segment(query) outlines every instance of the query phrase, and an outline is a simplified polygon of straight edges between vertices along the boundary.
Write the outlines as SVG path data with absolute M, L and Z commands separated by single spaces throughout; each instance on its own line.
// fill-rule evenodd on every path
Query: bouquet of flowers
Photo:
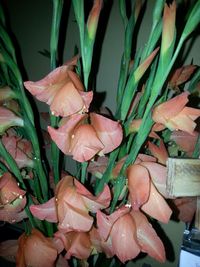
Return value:
M 144 4 L 142 0 L 129 1 L 119 0 L 119 8 L 124 28 L 124 47 L 116 91 L 116 112 L 112 115 L 108 108 L 97 108 L 95 104 L 95 76 L 93 72 L 95 40 L 101 27 L 101 10 L 106 7 L 106 1 L 100 0 L 89 1 L 77 0 L 71 1 L 80 39 L 80 49 L 63 65 L 58 53 L 61 19 L 62 14 L 66 12 L 63 8 L 63 0 L 52 0 L 53 4 L 50 50 L 46 55 L 50 57 L 51 72 L 38 81 L 24 81 L 18 64 L 14 46 L 8 32 L 2 6 L 0 9 L 0 187 L 0 221 L 9 223 L 23 232 L 17 240 L 7 240 L 0 243 L 0 256 L 15 262 L 17 267 L 90 266 L 107 266 L 120 266 L 126 262 L 135 258 L 142 252 L 163 263 L 166 258 L 164 245 L 152 225 L 154 220 L 168 224 L 175 205 L 179 212 L 179 218 L 186 222 L 191 221 L 196 209 L 196 198 L 183 198 L 171 199 L 167 187 L 167 162 L 169 157 L 192 158 L 199 158 L 199 136 L 197 124 L 200 111 L 198 103 L 200 90 L 200 68 L 195 65 L 182 65 L 180 54 L 187 39 L 193 37 L 200 20 L 200 1 L 193 1 L 183 19 L 181 29 L 176 28 L 176 14 L 179 4 L 173 1 L 156 0 L 152 17 L 152 27 L 145 46 L 133 52 L 133 37 L 139 24 Z M 49 126 L 44 131 L 39 125 L 36 111 L 33 107 L 30 94 L 38 100 L 46 103 L 50 111 L 42 115 L 48 122 Z M 75 171 L 66 169 L 66 162 L 71 158 L 75 164 Z M 85 5 L 91 9 L 87 14 Z

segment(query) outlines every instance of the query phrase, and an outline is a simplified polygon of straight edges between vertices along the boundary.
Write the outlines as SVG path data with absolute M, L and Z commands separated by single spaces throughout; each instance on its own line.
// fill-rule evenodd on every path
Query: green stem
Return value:
M 57 55 L 58 45 L 60 24 L 62 15 L 63 4 L 64 0 L 53 0 L 53 10 L 52 25 L 51 30 L 50 51 L 51 70 L 55 69 L 57 66 Z M 60 170 L 59 166 L 60 158 L 60 151 L 54 142 L 52 142 L 51 145 L 52 168 L 53 171 L 54 183 L 57 184 L 59 180 L 60 176 Z M 50 114 L 51 126 L 55 128 L 58 124 L 58 120 L 60 120 L 54 116 Z

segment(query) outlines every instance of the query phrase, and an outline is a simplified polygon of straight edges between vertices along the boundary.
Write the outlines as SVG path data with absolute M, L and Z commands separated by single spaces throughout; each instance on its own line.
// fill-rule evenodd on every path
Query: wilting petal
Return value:
M 167 168 L 164 166 L 158 163 L 154 162 L 142 162 L 139 164 L 147 168 L 149 172 L 151 178 L 158 191 L 165 197 L 168 198 L 169 196 L 169 195 L 166 189 L 167 172 Z
M 191 76 L 194 72 L 196 70 L 197 66 L 193 65 L 186 65 L 188 66 L 184 66 L 175 70 L 170 79 L 169 84 L 170 88 L 175 88 L 181 84 L 185 83 Z
M 191 222 L 193 220 L 195 212 L 196 212 L 197 206 L 197 198 L 195 197 L 181 197 L 183 198 L 179 198 L 172 200 L 178 210 L 178 214 L 177 218 L 184 222 Z
M 15 262 L 15 260 L 18 248 L 18 241 L 16 240 L 7 240 L 0 243 L 0 257 L 2 257 L 7 260 L 13 262 Z
M 169 220 L 172 213 L 172 211 L 163 197 L 158 192 L 153 184 L 154 183 L 151 183 L 149 199 L 148 200 L 141 208 L 143 211 L 152 217 L 164 223 L 168 223 Z
M 28 140 L 19 138 L 18 136 L 9 136 L 4 135 L 2 138 L 2 141 L 4 145 L 7 150 L 11 155 L 16 162 L 19 168 L 29 167 L 33 167 L 34 164 L 32 158 L 31 160 L 32 154 L 32 148 L 31 144 Z
M 0 134 L 2 134 L 9 128 L 15 126 L 24 126 L 24 122 L 20 117 L 16 116 L 13 112 L 8 109 L 1 106 L 0 107 Z
M 55 222 L 55 224 L 58 220 L 57 216 L 56 207 L 55 199 L 54 197 L 50 199 L 50 200 L 43 204 L 37 205 L 31 205 L 30 208 L 31 213 L 36 217 L 41 220 L 45 220 L 49 222 Z
M 173 131 L 171 135 L 170 139 L 175 141 L 178 146 L 189 155 L 191 155 L 193 152 L 194 151 L 198 136 L 199 136 L 199 133 L 194 131 L 193 134 L 190 134 L 186 132 L 182 131 Z
M 107 215 L 102 212 L 99 210 L 96 215 L 97 221 L 98 231 L 100 235 L 103 240 L 107 240 L 108 237 L 110 232 L 113 225 L 118 219 L 119 218 L 125 214 L 128 213 L 130 209 L 127 207 L 123 206 L 110 215 Z
M 70 146 L 71 148 L 71 142 L 74 134 L 74 130 L 77 126 L 85 117 L 85 115 L 82 115 L 76 114 L 72 116 L 69 119 L 65 120 L 65 123 L 57 129 L 55 129 L 49 126 L 48 129 L 48 131 L 52 139 L 63 153 L 67 155 L 71 155 Z
M 19 241 L 19 248 L 17 254 L 16 260 L 17 266 L 23 267 L 27 266 L 38 267 L 54 267 L 55 262 L 57 257 L 57 252 L 53 245 L 53 242 L 49 239 L 45 237 L 42 233 L 35 229 L 32 229 L 31 235 L 27 236 L 24 234 L 20 236 Z
M 92 126 L 88 124 L 84 124 L 86 125 L 81 125 L 76 128 L 75 130 L 70 149 L 73 156 L 73 159 L 78 161 L 80 162 L 84 162 L 89 160 L 92 158 L 100 151 L 104 148 L 104 146 L 97 136 L 96 132 Z
M 160 262 L 164 262 L 166 258 L 165 257 L 165 249 L 162 242 L 156 233 L 152 226 L 148 221 L 145 215 L 143 214 L 139 211 L 132 211 L 131 214 L 136 224 L 136 227 L 137 239 L 142 251 L 148 253 L 148 255 L 154 258 Z
M 88 165 L 87 171 L 91 173 L 97 177 L 101 177 L 105 171 L 107 167 L 108 163 L 108 157 L 104 156 L 99 156 L 96 160 L 90 161 Z
M 132 164 L 134 165 L 130 165 L 127 170 L 128 184 L 129 194 L 131 202 L 132 207 L 134 210 L 138 210 L 144 203 L 146 203 L 149 197 L 150 189 L 150 182 L 148 170 L 144 167 L 138 164 Z
M 109 119 L 101 115 L 93 113 L 90 113 L 91 124 L 95 129 L 99 138 L 104 145 L 104 147 L 101 152 L 105 154 L 110 152 L 112 151 L 119 146 L 121 142 L 123 137 L 122 128 L 119 122 Z
M 6 172 L 0 178 L 0 205 L 4 205 L 10 203 L 16 199 L 17 198 L 24 196 L 24 195 L 26 192 L 24 190 L 20 189 L 15 179 L 10 173 Z
M 166 124 L 168 120 L 176 116 L 185 106 L 188 101 L 188 93 L 186 92 L 183 93 L 161 104 L 154 108 L 152 115 L 152 119 L 156 122 L 164 124 Z
M 136 226 L 130 214 L 126 214 L 118 218 L 118 219 L 114 224 L 111 230 L 110 234 L 114 251 L 118 258 L 124 263 L 126 262 L 124 261 L 130 260 L 136 257 L 140 252 L 140 248 L 137 242 L 136 231 Z
M 74 182 L 76 189 L 77 193 L 81 194 L 81 196 L 88 210 L 89 210 L 92 212 L 97 212 L 97 210 L 106 208 L 109 206 L 111 198 L 111 194 L 108 185 L 105 185 L 104 189 L 103 190 L 98 196 L 94 196 L 79 182 L 75 178 Z

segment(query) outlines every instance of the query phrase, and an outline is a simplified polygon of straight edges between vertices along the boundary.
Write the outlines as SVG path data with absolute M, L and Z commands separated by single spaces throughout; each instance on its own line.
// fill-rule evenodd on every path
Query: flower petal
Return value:
M 142 210 L 149 215 L 154 218 L 164 223 L 168 223 L 169 220 L 172 213 L 172 211 L 165 200 L 157 191 L 153 183 L 151 183 L 150 194 L 148 201 L 141 207 Z
M 49 222 L 53 222 L 56 223 L 58 221 L 56 209 L 55 197 L 54 197 L 50 199 L 50 200 L 45 203 L 38 205 L 31 205 L 30 208 L 31 213 L 40 220 L 45 220 Z
M 102 153 L 106 154 L 112 151 L 119 146 L 121 142 L 123 137 L 122 128 L 119 122 L 109 119 L 101 115 L 93 113 L 90 113 L 91 124 L 95 129 L 99 138 L 104 145 L 104 148 L 102 149 Z
M 146 203 L 149 197 L 150 189 L 150 182 L 148 170 L 144 167 L 138 164 L 132 164 L 134 165 L 130 165 L 127 170 L 128 184 L 129 194 L 131 202 L 132 207 L 134 210 L 138 210 L 144 203 Z
M 165 249 L 162 242 L 156 233 L 152 226 L 148 221 L 145 215 L 139 211 L 131 211 L 131 215 L 133 218 L 136 224 L 137 234 L 137 239 L 142 251 L 148 253 L 148 255 L 163 263 L 166 259 L 165 253 Z

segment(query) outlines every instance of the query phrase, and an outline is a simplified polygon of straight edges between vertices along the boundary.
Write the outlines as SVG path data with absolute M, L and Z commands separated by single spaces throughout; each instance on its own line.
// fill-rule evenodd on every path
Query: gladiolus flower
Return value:
M 91 124 L 84 124 L 84 120 L 88 117 L 85 115 L 76 114 L 67 119 L 62 120 L 62 123 L 59 129 L 55 129 L 51 127 L 48 127 L 48 130 L 51 137 L 64 154 L 69 155 L 73 155 L 73 158 L 78 161 L 81 162 L 87 161 L 91 159 L 97 154 L 109 153 L 121 144 L 122 138 L 122 129 L 119 123 L 98 114 L 90 113 Z
M 108 185 L 105 186 L 103 191 L 96 197 L 91 194 L 84 186 L 80 184 L 77 180 L 70 176 L 66 176 L 59 181 L 58 185 L 57 183 L 55 198 L 56 196 L 56 202 L 58 218 L 59 223 L 58 227 L 62 232 L 77 231 L 85 231 L 83 232 L 89 231 L 93 223 L 93 218 L 87 213 L 90 211 L 94 213 L 99 209 L 103 209 L 109 206 L 111 197 L 110 191 Z
M 93 92 L 85 92 L 82 84 L 78 76 L 75 72 L 71 71 L 68 65 L 64 65 L 57 68 L 41 80 L 36 82 L 28 81 L 24 83 L 25 88 L 33 95 L 39 100 L 45 102 L 50 105 L 50 109 L 53 115 L 65 117 L 73 114 L 78 113 L 87 112 L 93 97 Z
M 20 189 L 15 179 L 10 173 L 6 172 L 6 174 L 5 172 L 1 178 L 0 176 L 0 205 L 4 205 L 12 202 L 16 199 L 18 198 L 22 198 L 25 194 L 26 193 L 24 190 Z
M 197 197 L 181 197 L 172 200 L 174 205 L 175 205 L 178 211 L 177 214 L 177 216 L 180 221 L 187 222 L 192 222 L 195 213 L 197 208 Z
M 11 127 L 16 126 L 24 126 L 24 122 L 20 117 L 16 116 L 13 112 L 8 109 L 1 106 L 0 107 L 0 134 L 2 134 L 8 129 Z
M 9 203 L 0 208 L 0 221 L 8 222 L 12 224 L 23 220 L 23 219 L 27 218 L 27 215 L 24 209 L 26 205 L 26 197 L 24 196 L 25 197 L 18 198 L 13 201 L 11 202 L 13 203 Z
M 164 143 L 162 139 L 159 139 L 159 144 L 158 146 L 150 142 L 148 142 L 148 148 L 153 156 L 157 158 L 159 163 L 164 164 L 162 165 L 166 165 L 166 162 L 168 157 L 168 153 L 165 147 Z
M 63 246 L 67 252 L 65 256 L 66 259 L 70 259 L 73 256 L 79 259 L 87 259 L 90 255 L 92 251 L 92 245 L 90 239 L 89 234 L 84 232 L 73 232 L 65 233 L 65 234 L 61 232 L 57 232 L 53 235 L 58 239 L 58 238 L 62 241 L 63 245 Z
M 153 112 L 152 117 L 155 122 L 161 123 L 171 130 L 181 130 L 186 132 L 190 134 L 193 134 L 193 132 L 196 126 L 195 120 L 200 116 L 200 110 L 194 108 L 186 107 L 185 106 L 188 101 L 188 94 L 189 93 L 185 92 L 161 104 L 154 108 Z
M 23 234 L 18 238 L 19 245 L 16 258 L 16 266 L 19 267 L 24 267 L 28 266 L 37 267 L 54 267 L 55 262 L 57 257 L 57 251 L 53 244 L 52 240 L 45 237 L 41 232 L 36 229 L 32 229 L 31 234 L 29 235 Z
M 129 209 L 124 207 L 111 214 L 112 215 L 107 216 L 100 211 L 97 212 L 97 222 L 98 230 L 102 239 L 106 241 L 109 236 L 111 238 L 112 248 L 114 253 L 123 263 L 128 260 L 135 258 L 140 252 L 140 248 L 137 241 L 136 232 L 136 226 L 134 221 L 129 213 Z M 105 240 L 104 237 L 108 237 Z M 106 230 L 106 235 L 104 234 Z
M 34 164 L 33 160 L 31 159 L 32 157 L 32 149 L 31 142 L 27 140 L 14 135 L 5 135 L 2 137 L 2 141 L 6 149 L 10 154 L 16 162 L 19 168 L 30 167 L 32 168 Z

